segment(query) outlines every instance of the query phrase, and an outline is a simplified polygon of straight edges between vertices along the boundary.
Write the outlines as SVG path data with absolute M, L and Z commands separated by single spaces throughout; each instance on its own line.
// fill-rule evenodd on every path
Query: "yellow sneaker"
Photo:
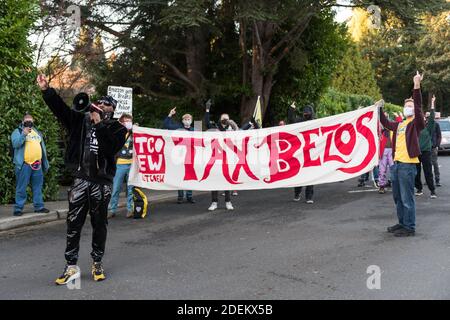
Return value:
M 62 275 L 55 280 L 55 284 L 60 285 L 64 285 L 78 278 L 80 278 L 81 274 L 80 268 L 78 266 L 74 265 L 66 265 L 66 266 Z
M 101 262 L 94 262 L 92 266 L 92 274 L 94 281 L 102 281 L 106 279 L 106 278 Z

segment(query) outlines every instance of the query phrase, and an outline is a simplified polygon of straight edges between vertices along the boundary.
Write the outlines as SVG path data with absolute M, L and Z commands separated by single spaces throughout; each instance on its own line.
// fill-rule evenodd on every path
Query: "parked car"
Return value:
M 439 149 L 440 152 L 449 152 L 450 150 L 450 118 L 443 118 L 436 121 L 439 123 L 442 135 L 442 140 Z

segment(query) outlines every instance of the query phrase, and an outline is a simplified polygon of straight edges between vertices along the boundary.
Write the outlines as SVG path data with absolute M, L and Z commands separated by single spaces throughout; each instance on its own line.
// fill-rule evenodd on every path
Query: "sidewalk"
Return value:
M 67 193 L 68 187 L 61 187 L 57 201 L 46 202 L 45 207 L 51 211 L 48 213 L 34 213 L 33 205 L 28 203 L 23 210 L 23 215 L 19 217 L 13 216 L 14 204 L 6 205 L 0 205 L 0 231 L 4 231 L 16 228 L 34 225 L 66 218 L 68 210 Z M 168 201 L 176 201 L 177 195 L 177 191 L 166 191 L 144 190 L 148 198 L 149 204 Z M 124 208 L 126 204 L 125 192 L 120 193 L 119 208 Z

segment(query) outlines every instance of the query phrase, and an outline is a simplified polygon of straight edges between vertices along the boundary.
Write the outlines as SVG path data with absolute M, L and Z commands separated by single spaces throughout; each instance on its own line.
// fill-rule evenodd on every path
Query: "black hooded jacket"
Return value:
M 302 122 L 315 119 L 315 114 L 314 107 L 311 105 L 305 105 L 303 109 L 303 113 L 309 113 L 311 114 L 311 118 L 309 119 L 305 119 L 302 114 L 302 116 L 297 116 L 295 112 L 295 109 L 291 107 L 289 107 L 288 112 L 288 120 L 290 124 L 295 123 Z
M 104 120 L 95 125 L 91 124 L 89 114 L 76 111 L 69 108 L 52 87 L 42 91 L 44 100 L 56 117 L 68 131 L 68 141 L 65 156 L 65 163 L 67 168 L 72 171 L 75 177 L 82 178 L 95 183 L 108 185 L 112 184 L 116 169 L 116 155 L 124 145 L 127 129 L 115 119 L 108 120 Z M 87 140 L 92 127 L 94 127 L 98 145 L 95 156 L 91 156 L 92 150 L 89 149 L 89 144 Z

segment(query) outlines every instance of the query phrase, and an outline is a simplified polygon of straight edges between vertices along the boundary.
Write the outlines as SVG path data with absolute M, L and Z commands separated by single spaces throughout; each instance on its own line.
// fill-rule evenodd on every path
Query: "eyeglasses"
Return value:
M 96 103 L 98 104 L 102 104 L 106 106 L 112 106 L 112 105 L 109 101 L 105 100 L 100 100 Z

